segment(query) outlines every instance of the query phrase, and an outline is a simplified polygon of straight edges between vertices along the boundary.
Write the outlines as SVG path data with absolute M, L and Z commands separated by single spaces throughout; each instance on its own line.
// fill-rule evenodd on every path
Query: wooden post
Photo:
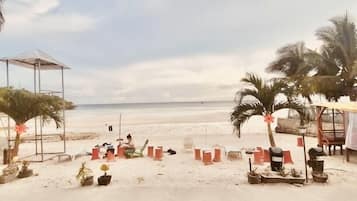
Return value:
M 317 125 L 317 132 L 318 146 L 322 147 L 322 115 L 325 109 L 320 106 L 318 106 L 317 109 L 317 115 L 316 119 Z

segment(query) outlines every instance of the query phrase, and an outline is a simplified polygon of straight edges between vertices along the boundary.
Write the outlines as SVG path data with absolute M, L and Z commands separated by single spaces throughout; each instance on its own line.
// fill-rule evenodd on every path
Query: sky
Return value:
M 78 104 L 143 102 L 200 101 L 233 100 L 235 92 L 242 87 L 240 80 L 248 72 L 253 72 L 267 79 L 275 75 L 265 73 L 265 68 L 275 57 L 276 50 L 286 44 L 304 41 L 309 48 L 317 49 L 320 43 L 314 34 L 318 28 L 330 25 L 328 20 L 333 17 L 350 13 L 354 20 L 357 16 L 357 1 L 353 0 L 338 1 L 334 0 L 302 0 L 296 1 L 270 0 L 121 0 L 5 0 L 3 7 L 6 22 L 0 34 L 0 57 L 12 56 L 37 49 L 44 51 L 72 68 L 65 72 L 65 98 Z M 31 89 L 33 84 L 33 72 L 10 65 L 10 84 L 16 88 L 24 88 Z M 43 89 L 56 90 L 60 89 L 60 72 L 43 72 L 41 84 Z M 0 63 L 0 86 L 6 86 L 5 65 Z

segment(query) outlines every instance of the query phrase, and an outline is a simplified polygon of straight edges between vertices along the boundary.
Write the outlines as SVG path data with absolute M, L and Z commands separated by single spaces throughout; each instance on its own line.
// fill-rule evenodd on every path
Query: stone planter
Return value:
M 11 174 L 7 175 L 1 175 L 0 178 L 0 184 L 3 184 L 8 183 L 16 179 L 16 174 Z
M 20 178 L 24 178 L 29 177 L 33 175 L 33 170 L 31 169 L 26 169 L 28 170 L 24 170 L 20 171 L 17 177 Z
M 248 179 L 248 183 L 251 184 L 259 184 L 261 181 L 260 175 L 258 174 L 252 174 L 248 173 L 247 175 Z
M 110 183 L 111 179 L 112 176 L 110 175 L 105 175 L 98 177 L 98 185 L 108 185 Z

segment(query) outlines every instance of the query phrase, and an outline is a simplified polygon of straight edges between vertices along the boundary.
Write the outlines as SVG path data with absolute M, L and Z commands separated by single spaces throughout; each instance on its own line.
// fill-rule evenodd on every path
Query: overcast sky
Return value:
M 3 6 L 6 22 L 0 35 L 0 56 L 11 56 L 36 49 L 41 49 L 72 68 L 65 73 L 66 98 L 78 104 L 83 103 L 149 102 L 182 101 L 232 100 L 240 86 L 239 81 L 247 72 L 254 72 L 265 77 L 270 77 L 264 71 L 267 64 L 273 60 L 277 47 L 303 40 L 310 48 L 317 48 L 319 44 L 314 34 L 319 27 L 329 25 L 328 19 L 338 15 L 343 15 L 348 11 L 356 20 L 357 14 L 357 0 L 321 0 L 317 1 L 305 0 L 294 1 L 278 0 L 147 0 L 6 0 Z M 17 68 L 10 66 L 11 85 L 17 88 L 31 88 L 33 74 L 30 70 Z M 44 89 L 59 89 L 60 72 L 44 72 L 42 85 Z M 5 86 L 5 65 L 0 63 L 0 85 Z

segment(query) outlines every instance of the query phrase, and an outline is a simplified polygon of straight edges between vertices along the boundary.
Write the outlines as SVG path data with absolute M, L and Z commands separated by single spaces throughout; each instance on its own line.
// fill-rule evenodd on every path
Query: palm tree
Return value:
M 3 13 L 2 8 L 3 0 L 0 0 L 0 31 L 3 24 L 5 21 L 4 16 L 3 18 Z
M 0 111 L 6 114 L 16 122 L 16 128 L 24 128 L 24 124 L 29 120 L 35 117 L 42 116 L 43 121 L 48 121 L 52 119 L 56 124 L 57 127 L 60 127 L 63 121 L 60 112 L 63 108 L 63 104 L 65 103 L 65 107 L 68 108 L 72 103 L 63 101 L 63 99 L 57 96 L 52 96 L 41 94 L 35 94 L 26 90 L 22 89 L 18 90 L 9 88 L 0 88 Z M 14 149 L 14 155 L 15 157 L 18 153 L 20 142 L 21 129 L 16 129 L 16 135 Z
M 288 108 L 296 110 L 300 115 L 302 122 L 304 115 L 304 106 L 298 102 L 294 99 L 290 99 L 290 101 L 277 101 L 276 98 L 286 88 L 286 84 L 278 80 L 273 80 L 270 82 L 264 82 L 261 78 L 256 75 L 248 73 L 241 81 L 249 85 L 248 87 L 241 90 L 236 93 L 236 96 L 238 104 L 234 109 L 231 115 L 231 120 L 236 130 L 240 133 L 241 125 L 251 117 L 257 115 L 264 116 L 267 125 L 269 141 L 271 146 L 274 147 L 276 146 L 271 127 L 272 117 L 271 115 L 276 111 Z
M 313 62 L 315 58 L 317 53 L 309 49 L 305 46 L 304 42 L 297 42 L 292 44 L 288 44 L 282 47 L 277 50 L 277 58 L 272 62 L 269 65 L 266 69 L 267 73 L 268 72 L 282 73 L 284 77 L 280 79 L 283 80 L 290 86 L 292 94 L 289 94 L 293 97 L 296 96 L 301 95 L 306 98 L 310 103 L 312 102 L 310 97 L 313 93 L 314 86 L 304 80 L 313 67 Z
M 345 16 L 332 18 L 330 21 L 334 26 L 323 27 L 317 30 L 316 34 L 319 40 L 323 42 L 321 49 L 320 65 L 315 66 L 317 72 L 316 76 L 325 87 L 332 78 L 337 76 L 339 78 L 334 83 L 337 87 L 335 90 L 337 96 L 333 99 L 338 99 L 342 95 L 348 95 L 352 101 L 357 101 L 357 95 L 356 81 L 357 73 L 357 32 L 356 27 L 347 14 Z M 343 93 L 340 93 L 341 88 Z

